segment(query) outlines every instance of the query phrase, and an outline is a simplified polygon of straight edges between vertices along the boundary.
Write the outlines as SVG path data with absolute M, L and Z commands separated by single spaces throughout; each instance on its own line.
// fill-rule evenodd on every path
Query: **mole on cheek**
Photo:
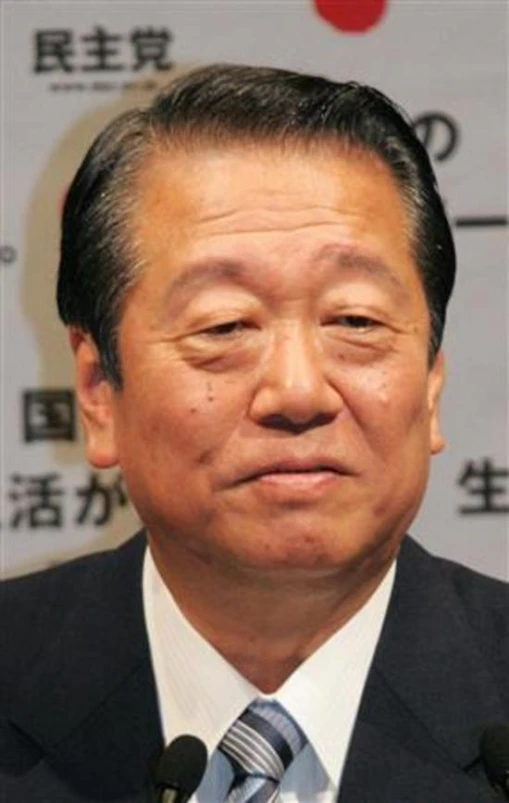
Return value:
M 391 399 L 391 395 L 389 389 L 387 385 L 382 385 L 378 391 L 378 398 L 379 402 L 385 406 L 389 406 Z
M 212 387 L 211 383 L 207 383 L 207 400 L 208 402 L 212 402 L 215 400 L 215 396 Z

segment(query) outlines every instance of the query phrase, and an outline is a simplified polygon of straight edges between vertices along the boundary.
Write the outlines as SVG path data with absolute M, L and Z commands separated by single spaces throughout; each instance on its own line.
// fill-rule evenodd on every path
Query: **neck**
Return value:
M 389 569 L 393 557 L 369 569 L 363 564 L 355 570 L 314 573 L 301 570 L 260 572 L 255 570 L 243 571 L 231 566 L 214 566 L 196 556 L 191 561 L 177 550 L 161 548 L 150 538 L 150 548 L 159 573 L 185 616 L 201 635 L 215 647 L 231 665 L 262 692 L 271 693 L 278 689 L 303 661 L 315 652 L 329 637 L 343 626 L 370 598 Z

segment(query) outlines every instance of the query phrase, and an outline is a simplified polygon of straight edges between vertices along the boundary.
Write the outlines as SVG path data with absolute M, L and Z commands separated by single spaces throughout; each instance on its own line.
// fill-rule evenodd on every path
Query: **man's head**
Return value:
M 377 155 L 389 167 L 398 184 L 407 212 L 414 254 L 427 300 L 431 321 L 430 360 L 434 359 L 442 339 L 447 304 L 454 284 L 455 254 L 451 233 L 427 153 L 413 133 L 401 110 L 376 89 L 352 83 L 337 83 L 321 78 L 275 69 L 220 65 L 197 70 L 173 81 L 148 108 L 129 111 L 112 122 L 93 144 L 70 188 L 64 210 L 58 293 L 59 312 L 64 322 L 90 332 L 99 349 L 104 372 L 117 387 L 121 386 L 122 372 L 117 346 L 117 331 L 125 298 L 143 269 L 144 259 L 133 239 L 130 225 L 136 205 L 136 186 L 145 162 L 156 151 L 190 150 L 208 145 L 249 144 L 312 145 L 336 143 L 343 151 L 356 149 Z
M 61 311 L 71 330 L 78 368 L 78 389 L 90 460 L 96 467 L 121 466 L 131 497 L 158 551 L 169 554 L 168 566 L 199 565 L 313 572 L 377 571 L 391 559 L 419 506 L 427 481 L 430 455 L 443 448 L 437 412 L 444 374 L 439 344 L 454 271 L 454 249 L 427 156 L 396 109 L 374 90 L 269 70 L 218 67 L 179 80 L 145 112 L 132 112 L 103 133 L 79 172 L 66 204 L 60 286 Z

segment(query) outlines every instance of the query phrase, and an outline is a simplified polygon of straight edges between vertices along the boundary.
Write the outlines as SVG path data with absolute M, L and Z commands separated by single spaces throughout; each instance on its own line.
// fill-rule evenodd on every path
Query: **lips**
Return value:
M 291 458 L 277 459 L 250 466 L 241 472 L 239 483 L 253 481 L 265 477 L 276 475 L 301 475 L 311 474 L 316 475 L 328 473 L 327 474 L 347 475 L 353 473 L 345 465 L 334 458 L 330 458 L 325 456 L 316 456 L 316 457 L 301 459 L 297 458 Z

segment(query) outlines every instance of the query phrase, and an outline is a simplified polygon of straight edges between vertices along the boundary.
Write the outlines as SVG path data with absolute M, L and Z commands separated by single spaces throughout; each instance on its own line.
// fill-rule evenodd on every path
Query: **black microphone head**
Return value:
M 491 782 L 502 786 L 506 783 L 509 776 L 509 725 L 500 723 L 496 723 L 487 727 L 483 733 L 480 742 L 481 754 L 486 772 Z
M 204 775 L 207 763 L 207 751 L 203 742 L 197 737 L 190 735 L 182 735 L 173 740 L 165 749 L 156 767 L 154 780 L 157 788 L 178 790 L 180 795 L 179 799 L 184 801 L 189 799 L 198 787 Z

